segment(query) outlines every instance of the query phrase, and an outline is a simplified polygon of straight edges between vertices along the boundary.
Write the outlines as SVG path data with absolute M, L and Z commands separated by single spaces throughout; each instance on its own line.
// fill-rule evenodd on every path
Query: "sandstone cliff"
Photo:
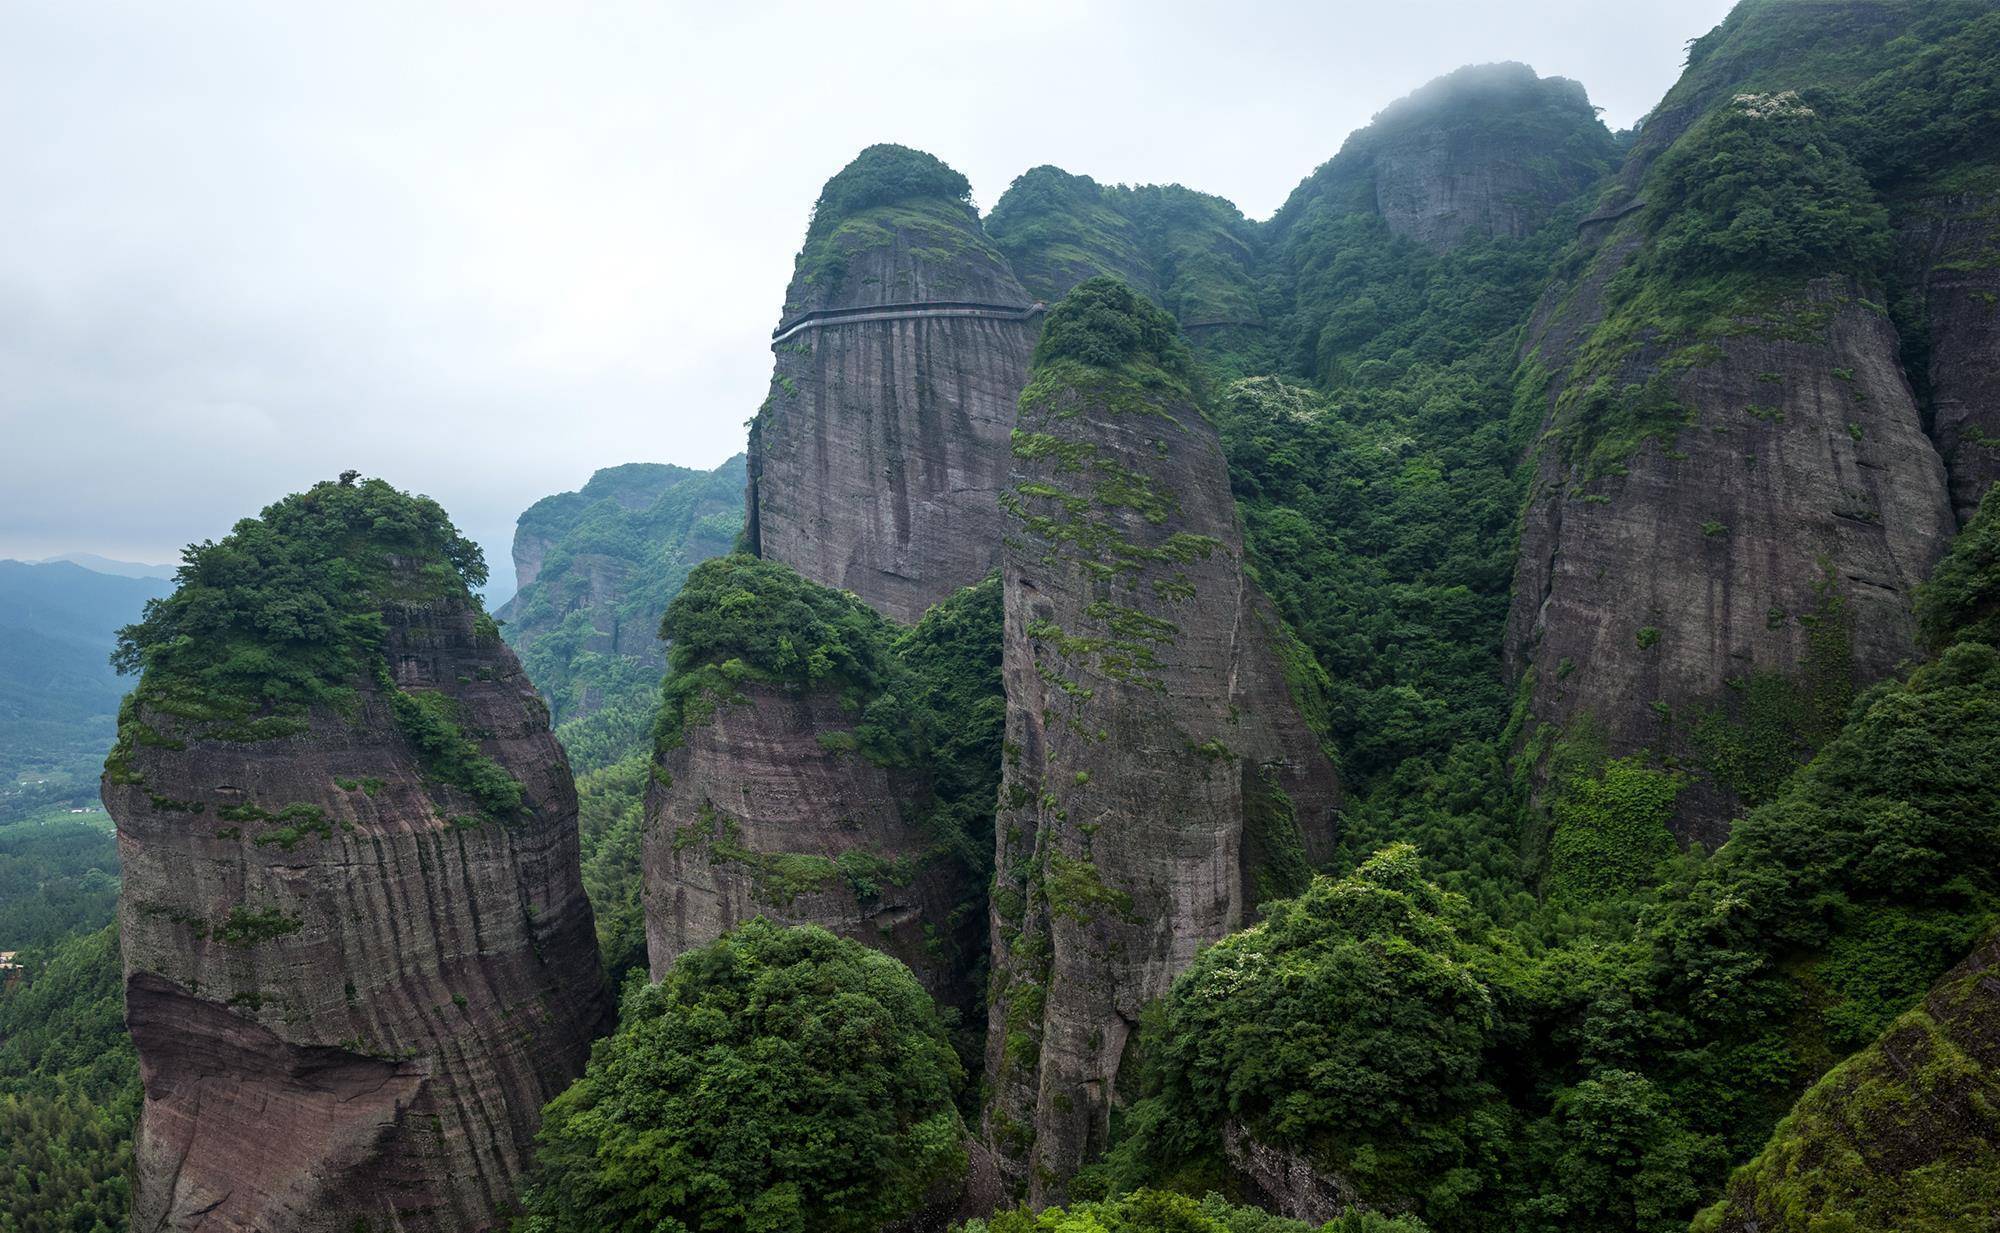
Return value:
M 1291 228 L 1306 224 L 1316 211 L 1333 217 L 1366 212 L 1380 217 L 1390 233 L 1438 250 L 1485 236 L 1520 239 L 1539 227 L 1555 210 L 1604 174 L 1616 153 L 1613 138 L 1597 120 L 1583 86 L 1566 78 L 1541 78 L 1525 64 L 1505 63 L 1462 67 L 1389 106 L 1347 140 L 1339 153 L 1302 183 L 1272 221 L 1273 242 L 1282 244 Z
M 1648 124 L 1622 174 L 1580 230 L 1577 250 L 1545 295 L 1525 338 L 1518 408 L 1540 418 L 1505 648 L 1510 669 L 1523 675 L 1536 759 L 1557 735 L 1619 755 L 1641 750 L 1689 775 L 1672 827 L 1684 839 L 1718 842 L 1738 808 L 1761 799 L 1837 724 L 1854 689 L 1891 673 L 1914 649 L 1909 597 L 1957 529 L 1943 467 L 1902 364 L 1909 347 L 1883 305 L 1891 226 L 1868 181 L 1880 164 L 1852 120 L 1785 90 L 1745 90 L 1745 81 L 1781 85 L 1811 71 L 1809 57 L 1833 50 L 1862 56 L 1893 11 L 1865 5 L 1867 20 L 1803 29 L 1800 9 L 1748 4 L 1691 52 L 1689 73 Z M 1939 307 L 1931 326 L 1943 342 L 1931 381 L 1947 391 L 1982 383 L 1977 324 L 1942 306 L 1959 293 L 1948 265 L 1909 255 L 1905 266 Z M 1947 213 L 1904 232 L 1906 253 L 1940 253 L 1969 242 Z M 1978 486 L 1984 451 L 1963 449 L 1964 493 Z M 1747 249 L 1742 229 L 1761 217 L 1764 230 Z M 1940 403 L 1940 439 L 1952 430 Z
M 1719 842 L 1735 809 L 1775 783 L 1769 757 L 1791 761 L 1834 729 L 1855 686 L 1889 675 L 1915 649 L 1910 597 L 1954 531 L 1939 466 L 1897 362 L 1897 336 L 1885 317 L 1840 282 L 1822 282 L 1780 308 L 1791 324 L 1752 325 L 1703 349 L 1693 363 L 1647 348 L 1596 390 L 1564 389 L 1545 429 L 1524 522 L 1506 647 L 1511 669 L 1528 677 L 1532 719 L 1623 753 L 1638 749 L 1685 760 L 1704 772 L 1681 796 L 1675 829 L 1682 838 Z M 1615 462 L 1584 422 L 1597 397 L 1597 413 L 1614 414 L 1650 400 L 1666 422 L 1657 434 L 1617 446 Z
M 892 954 L 911 968 L 934 997 L 956 1002 L 963 984 L 948 962 L 966 958 L 943 946 L 966 888 L 920 820 L 929 795 L 922 775 L 872 762 L 854 746 L 857 717 L 833 691 L 805 692 L 751 683 L 701 723 L 689 726 L 681 744 L 663 757 L 648 795 L 643 862 L 648 953 L 656 980 L 682 952 L 707 944 L 742 922 L 761 915 L 786 925 L 815 924 Z
M 1033 342 L 1032 300 L 983 233 L 963 178 L 926 154 L 881 145 L 867 150 L 825 186 L 796 267 L 779 330 L 772 390 L 751 429 L 749 543 L 760 556 L 792 566 L 814 581 L 852 591 L 881 612 L 906 624 L 914 623 L 928 606 L 987 575 L 997 559 L 1000 530 L 997 500 L 1007 472 L 1007 439 Z
M 1803 1096 L 1760 1156 L 1733 1176 L 1724 1201 L 1694 1221 L 1698 1233 L 1801 1233 L 1820 1228 L 2000 1230 L 2000 1031 L 2000 938 L 1995 936 L 1939 981 L 1919 1006 L 1901 1017 L 1874 1045 L 1839 1064 Z
M 1900 276 L 1913 302 L 1905 349 L 1917 351 L 1912 379 L 1925 399 L 1930 434 L 1944 459 L 1949 478 L 1951 501 L 1959 524 L 1969 521 L 1982 496 L 2000 474 L 2000 195 L 1983 192 L 1920 199 L 1900 212 Z
M 679 955 L 760 914 L 785 924 L 815 924 L 886 951 L 905 962 L 942 1003 L 972 1011 L 972 971 L 984 924 L 976 893 L 984 877 L 994 779 L 979 767 L 998 763 L 997 730 L 955 759 L 953 741 L 997 722 L 943 705 L 938 677 L 975 695 L 997 691 L 997 670 L 981 671 L 978 659 L 998 659 L 997 596 L 991 583 L 941 604 L 916 630 L 902 631 L 851 596 L 811 583 L 778 563 L 735 555 L 703 565 L 669 611 L 665 633 L 674 640 L 658 758 L 647 795 L 643 853 L 645 918 L 650 962 L 657 976 Z M 971 662 L 913 664 L 915 648 L 944 623 L 963 620 L 974 633 Z
M 494 628 L 443 562 L 367 539 L 369 521 L 409 500 L 374 482 L 353 488 L 322 485 L 204 550 L 200 569 L 144 634 L 146 676 L 126 711 L 103 791 L 117 824 L 124 880 L 121 914 L 128 1022 L 139 1053 L 146 1098 L 137 1131 L 133 1228 L 223 1230 L 470 1230 L 502 1227 L 544 1103 L 574 1079 L 611 1014 L 577 866 L 576 803 L 567 766 L 541 705 Z M 195 632 L 221 606 L 240 611 L 227 645 L 242 653 L 259 596 L 236 550 L 264 544 L 265 564 L 292 553 L 297 536 L 279 518 L 352 500 L 341 559 L 314 561 L 324 584 L 349 586 L 354 615 L 381 632 L 353 646 L 374 668 L 319 683 L 325 702 L 277 705 L 285 687 L 271 684 L 248 712 L 219 687 L 227 677 L 183 666 L 216 656 Z M 292 591 L 295 613 L 309 613 L 318 595 Z M 267 635 L 263 654 L 286 654 Z
M 1004 570 L 1007 731 L 992 913 L 993 983 L 987 1052 L 987 1130 L 1004 1178 L 1038 1203 L 1059 1199 L 1070 1174 L 1102 1149 L 1127 1047 L 1144 1005 L 1162 995 L 1200 947 L 1241 926 L 1262 895 L 1296 890 L 1333 843 L 1340 790 L 1293 693 L 1312 684 L 1302 653 L 1244 569 L 1242 542 L 1219 443 L 1190 384 L 1194 370 L 1169 318 L 1112 279 L 1087 282 L 1051 311 L 1034 381 L 1022 395 Z

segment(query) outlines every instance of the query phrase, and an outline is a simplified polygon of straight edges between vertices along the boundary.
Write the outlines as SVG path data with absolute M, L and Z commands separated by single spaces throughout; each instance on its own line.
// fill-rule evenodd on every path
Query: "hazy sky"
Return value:
M 1640 119 L 1676 77 L 1685 41 L 1716 24 L 1728 0 L 1307 0 L 1301 3 L 751 4 L 132 3 L 0 1 L 0 558 L 77 550 L 159 562 L 284 494 L 352 466 L 438 498 L 487 549 L 500 596 L 512 590 L 507 548 L 515 515 L 539 496 L 580 485 L 596 467 L 637 460 L 712 466 L 737 451 L 770 377 L 768 337 L 817 188 L 863 145 L 888 139 L 930 150 L 968 175 L 983 209 L 1024 169 L 1045 161 L 1110 182 L 1179 182 L 1224 196 L 1261 218 L 1376 109 L 1462 63 L 1515 59 L 1584 82 L 1614 128 Z

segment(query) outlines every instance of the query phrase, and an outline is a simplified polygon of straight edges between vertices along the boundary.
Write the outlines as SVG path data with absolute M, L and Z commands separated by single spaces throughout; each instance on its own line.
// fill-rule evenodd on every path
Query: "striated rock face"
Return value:
M 1887 319 L 1839 282 L 1823 282 L 1787 308 L 1794 325 L 1723 337 L 1695 363 L 1661 367 L 1662 354 L 1644 351 L 1625 369 L 1622 398 L 1651 381 L 1678 421 L 1613 466 L 1569 446 L 1581 430 L 1550 419 L 1523 525 L 1506 646 L 1510 672 L 1530 671 L 1529 716 L 1575 735 L 1593 734 L 1614 754 L 1643 749 L 1708 767 L 1680 796 L 1676 830 L 1684 840 L 1719 841 L 1739 800 L 1739 777 L 1769 768 L 1716 766 L 1717 724 L 1735 725 L 1751 683 L 1766 673 L 1800 681 L 1799 715 L 1783 720 L 1802 731 L 1834 725 L 1852 687 L 1889 675 L 1915 649 L 1910 590 L 1927 575 L 1954 531 L 1940 467 L 1899 366 L 1896 336 Z M 1556 358 L 1571 322 L 1551 322 L 1538 357 Z M 1588 286 L 1575 303 L 1595 302 Z
M 982 898 L 999 757 L 998 651 L 1000 618 L 997 586 L 989 580 L 938 605 L 915 629 L 903 630 L 850 595 L 813 583 L 784 565 L 738 554 L 699 566 L 667 614 L 665 628 L 673 642 L 642 836 L 643 894 L 648 953 L 653 973 L 662 975 L 678 956 L 759 915 L 788 925 L 815 924 L 891 954 L 909 966 L 938 1001 L 970 1018 L 975 1006 L 977 956 L 986 934 Z
M 2000 1018 L 2000 936 L 1994 936 L 1937 983 L 1920 1006 L 1900 1018 L 1875 1044 L 1841 1063 L 1803 1096 L 1760 1156 L 1733 1176 L 1724 1201 L 1694 1221 L 1699 1233 L 1777 1233 L 1820 1228 L 2000 1230 Z
M 1511 669 L 1529 671 L 1528 717 L 1619 755 L 1644 750 L 1687 776 L 1674 827 L 1683 839 L 1720 840 L 1734 811 L 1768 796 L 1780 778 L 1837 726 L 1853 690 L 1888 674 L 1914 650 L 1908 600 L 1996 472 L 1981 426 L 1994 413 L 1993 234 L 1991 198 L 1945 197 L 1927 188 L 1986 156 L 1940 144 L 1880 95 L 1892 64 L 1909 70 L 1896 90 L 1922 89 L 1934 70 L 1914 68 L 1925 43 L 1978 16 L 1975 8 L 1948 11 L 1856 0 L 1826 22 L 1806 6 L 1747 2 L 1689 49 L 1688 70 L 1649 120 L 1530 324 L 1517 409 L 1543 409 L 1505 648 Z M 1881 75 L 1853 101 L 1812 96 L 1826 65 L 1844 59 Z M 1758 199 L 1777 204 L 1755 252 L 1729 250 L 1729 230 L 1757 217 Z M 1910 147 L 1928 149 L 1921 169 L 1898 164 L 1895 123 L 1911 123 Z M 1823 234 L 1792 212 L 1815 209 L 1843 221 Z M 1713 175 L 1731 148 L 1750 178 Z
M 129 1026 L 140 1057 L 146 1099 L 137 1130 L 134 1229 L 463 1231 L 504 1227 L 517 1179 L 527 1164 L 542 1104 L 574 1079 L 611 1015 L 578 869 L 575 798 L 566 761 L 515 658 L 461 595 L 387 607 L 385 656 L 398 691 L 448 700 L 481 751 L 521 783 L 523 804 L 514 818 L 482 820 L 472 799 L 426 775 L 422 755 L 397 724 L 390 691 L 372 679 L 357 680 L 351 715 L 315 707 L 305 731 L 255 743 L 216 739 L 140 698 L 103 796 L 118 825 L 124 880 L 121 920 Z
M 966 989 L 951 965 L 954 910 L 967 894 L 962 878 L 919 823 L 928 790 L 920 775 L 874 764 L 850 745 L 857 717 L 832 691 L 804 693 L 777 686 L 749 685 L 705 722 L 689 725 L 682 744 L 667 754 L 649 789 L 643 858 L 648 954 L 656 980 L 684 951 L 707 944 L 742 922 L 761 915 L 786 925 L 815 924 L 891 954 L 909 966 L 932 995 L 947 1003 L 961 1002 Z
M 1989 194 L 1967 194 L 1921 201 L 1904 213 L 1900 235 L 1902 278 L 1916 303 L 1915 336 L 1926 352 L 1914 377 L 1925 390 L 1931 435 L 1947 466 L 1953 508 L 1960 525 L 1970 519 L 1984 493 L 2000 475 L 2000 198 Z
M 1161 995 L 1202 946 L 1241 926 L 1262 894 L 1296 889 L 1334 841 L 1339 786 L 1285 679 L 1297 647 L 1243 567 L 1243 547 L 1218 439 L 1186 383 L 1191 371 L 1169 318 L 1110 279 L 1087 281 L 1051 312 L 1035 381 L 1023 395 L 1003 569 L 1007 727 L 992 923 L 994 986 L 989 1022 L 987 1130 L 1005 1180 L 1039 1203 L 1058 1200 L 1070 1175 L 1102 1149 L 1128 1043 L 1144 1006 Z M 1114 319 L 1131 327 L 1113 338 L 1089 323 Z
M 963 199 L 964 178 L 925 155 L 895 147 L 873 147 L 828 184 L 788 291 L 771 393 L 751 429 L 749 539 L 757 555 L 790 565 L 814 581 L 847 590 L 895 620 L 913 624 L 929 605 L 987 575 L 997 559 L 1000 530 L 997 500 L 1007 472 L 1007 439 L 1034 340 L 1033 305 Z M 907 169 L 926 186 L 884 196 L 870 189 L 886 164 Z

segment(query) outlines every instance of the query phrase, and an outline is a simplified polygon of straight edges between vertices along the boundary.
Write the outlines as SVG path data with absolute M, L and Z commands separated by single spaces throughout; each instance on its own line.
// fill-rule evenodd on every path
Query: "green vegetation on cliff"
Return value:
M 1230 202 L 1177 185 L 1103 186 L 1090 178 L 1043 165 L 1018 176 L 986 220 L 987 231 L 1030 293 L 1052 302 L 1096 274 L 1116 277 L 1157 302 L 1185 326 L 1254 325 L 1261 319 L 1256 283 L 1257 229 Z
M 1000 684 L 1001 614 L 997 579 L 963 589 L 932 607 L 915 627 L 899 627 L 851 595 L 809 581 L 786 565 L 738 553 L 696 567 L 662 622 L 670 663 L 656 728 L 656 756 L 662 758 L 721 708 L 742 704 L 752 684 L 796 693 L 833 695 L 852 718 L 851 726 L 817 733 L 820 744 L 903 772 L 910 796 L 898 805 L 927 835 L 930 857 L 954 863 L 970 892 L 934 943 L 953 955 L 972 934 L 961 926 L 980 918 L 993 858 L 993 803 L 997 794 L 1005 710 Z M 706 836 L 715 852 L 757 862 L 773 895 L 781 899 L 843 878 L 865 899 L 876 879 L 910 875 L 859 849 L 835 861 L 819 856 L 747 852 L 719 833 Z M 586 877 L 620 894 L 608 920 L 639 919 L 635 807 L 627 805 L 598 859 L 586 860 Z M 977 971 L 978 958 L 963 954 L 968 973 Z
M 971 203 L 968 179 L 932 155 L 895 144 L 879 144 L 867 148 L 826 183 L 815 205 L 803 247 L 797 257 L 791 294 L 797 296 L 809 288 L 820 297 L 832 297 L 846 287 L 849 261 L 859 254 L 903 243 L 935 276 L 948 281 L 965 273 L 952 267 L 964 258 L 996 269 L 1004 264 L 987 242 Z M 908 300 L 914 288 L 874 288 L 892 300 Z M 787 314 L 800 306 L 788 302 Z
M 915 731 L 909 710 L 915 691 L 893 649 L 898 628 L 852 595 L 811 582 L 786 565 L 741 553 L 707 561 L 693 570 L 664 615 L 660 636 L 668 641 L 668 672 L 656 734 L 662 751 L 678 745 L 687 726 L 699 723 L 738 694 L 738 685 L 748 682 L 835 693 L 858 717 L 854 735 L 863 754 L 884 765 L 912 766 L 922 734 Z
M 1213 1193 L 1201 1200 L 1168 1191 L 1142 1190 L 1113 1199 L 1073 1204 L 1033 1213 L 1024 1211 L 998 1214 L 989 1221 L 974 1221 L 965 1226 L 963 1233 L 1427 1233 L 1420 1221 L 1408 1218 L 1352 1209 L 1324 1226 L 1281 1218 L 1254 1207 L 1234 1205 Z
M 828 235 L 843 222 L 870 209 L 924 199 L 936 199 L 969 203 L 971 188 L 967 178 L 930 154 L 899 145 L 885 143 L 869 146 L 825 184 L 813 208 L 807 239 L 809 244 Z
M 1753 1229 L 1773 1233 L 1807 1233 L 1824 1229 L 1892 1229 L 1904 1233 L 1942 1233 L 1987 1228 L 2000 1210 L 2000 1035 L 1995 1032 L 2000 990 L 1987 971 L 1997 953 L 1992 939 L 1970 961 L 1956 969 L 1877 1040 L 1830 1071 L 1803 1096 L 1760 1154 L 1732 1177 L 1727 1199 L 1694 1221 L 1695 1233 Z
M 475 637 L 498 642 L 498 626 L 480 610 L 474 591 L 488 576 L 480 547 L 459 535 L 438 503 L 350 473 L 268 506 L 258 518 L 241 520 L 225 538 L 188 547 L 173 595 L 147 603 L 143 620 L 120 631 L 114 662 L 121 672 L 142 674 L 121 712 L 118 743 L 107 760 L 106 774 L 130 782 L 138 746 L 179 743 L 182 736 L 162 734 L 147 718 L 150 712 L 173 717 L 194 737 L 253 742 L 303 733 L 314 706 L 350 717 L 357 712 L 357 686 L 372 680 L 388 701 L 395 721 L 417 751 L 428 780 L 463 791 L 488 817 L 508 817 L 521 806 L 521 786 L 461 730 L 456 702 L 441 694 L 398 689 L 384 655 L 390 610 L 454 604 L 475 612 Z
M 1503 1130 L 1504 1123 L 1461 1116 L 1497 1097 L 1479 1072 L 1494 1016 L 1490 995 L 1469 965 L 1449 918 L 1463 910 L 1423 879 L 1413 848 L 1398 845 L 1375 855 L 1344 879 L 1317 878 L 1299 897 L 1269 904 L 1265 921 L 1211 946 L 1175 984 L 1157 1054 L 1168 1126 L 1202 1129 L 1204 1139 L 1226 1124 L 1244 1124 L 1262 1143 L 1311 1150 L 1315 1160 L 1370 1196 L 1415 1195 L 1456 1185 L 1460 1168 L 1495 1148 L 1482 1140 Z
M 1431 774 L 1408 762 L 1350 814 L 1350 846 L 1411 834 L 1432 850 L 1387 849 L 1340 883 L 1323 875 L 1295 901 L 1267 906 L 1268 921 L 1211 949 L 1176 984 L 1163 1023 L 1146 1043 L 1151 1081 L 1107 1174 L 1120 1186 L 1216 1177 L 1219 1126 L 1240 1118 L 1262 1139 L 1297 1151 L 1379 1203 L 1409 1203 L 1434 1229 L 1674 1230 L 1720 1192 L 1729 1164 L 1750 1158 L 1804 1091 L 1846 1055 L 1869 1046 L 2000 921 L 2000 656 L 1991 639 L 1988 594 L 2000 586 L 1990 547 L 2000 505 L 1988 503 L 1916 601 L 1941 655 L 1858 698 L 1843 728 L 1708 858 L 1621 833 L 1653 834 L 1674 779 L 1627 759 L 1582 761 L 1555 810 L 1578 830 L 1549 854 L 1549 898 L 1526 896 L 1525 806 L 1488 786 L 1506 780 L 1489 756 L 1461 749 Z M 1839 1200 L 1853 1211 L 1893 1210 L 1901 1181 Z M 1379 1111 L 1387 1125 L 1356 1122 L 1356 1107 Z
M 516 528 L 516 552 L 529 554 L 535 573 L 500 614 L 507 619 L 502 634 L 520 655 L 523 668 L 548 703 L 556 733 L 579 773 L 620 760 L 643 746 L 655 707 L 665 654 L 654 636 L 665 610 L 695 564 L 729 551 L 742 527 L 746 461 L 739 455 L 710 472 L 656 464 L 631 464 L 599 470 L 581 490 L 544 498 L 521 515 Z
M 783 929 L 758 919 L 679 959 L 661 980 L 629 995 L 618 1033 L 597 1045 L 585 1075 L 547 1106 L 538 1142 L 538 1168 L 523 1195 L 527 1233 L 591 1233 L 610 1228 L 741 1229 L 769 1233 L 870 1233 L 914 1213 L 934 1187 L 954 1181 L 966 1169 L 962 1124 L 952 1100 L 960 1069 L 930 999 L 900 962 L 816 928 Z

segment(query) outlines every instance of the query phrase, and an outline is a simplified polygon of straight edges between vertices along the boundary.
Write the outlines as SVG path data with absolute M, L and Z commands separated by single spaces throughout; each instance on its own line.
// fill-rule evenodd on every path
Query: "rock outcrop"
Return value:
M 890 145 L 867 150 L 826 186 L 796 266 L 779 330 L 772 390 L 751 431 L 749 543 L 760 556 L 792 566 L 807 578 L 852 592 L 898 622 L 913 624 L 928 606 L 989 574 L 997 560 L 1000 535 L 998 498 L 1008 470 L 1007 442 L 1034 339 L 1033 301 L 984 234 L 963 178 L 930 156 Z
M 1875 1044 L 1836 1066 L 1802 1097 L 1757 1159 L 1734 1174 L 1724 1201 L 1694 1221 L 1696 1233 L 1799 1233 L 1820 1228 L 2000 1230 L 2000 1022 L 2000 935 L 1995 935 L 1937 983 L 1919 1006 L 1900 1017 Z
M 1628 400 L 1657 397 L 1672 423 L 1612 464 L 1592 461 L 1580 426 L 1566 429 L 1559 409 L 1546 427 L 1524 523 L 1506 646 L 1510 670 L 1531 673 L 1529 715 L 1575 737 L 1587 732 L 1615 754 L 1644 749 L 1707 769 L 1681 796 L 1675 829 L 1682 839 L 1718 843 L 1744 795 L 1744 777 L 1770 775 L 1769 765 L 1737 766 L 1715 746 L 1747 739 L 1782 756 L 1794 743 L 1780 734 L 1744 734 L 1746 723 L 1781 723 L 1802 742 L 1829 735 L 1855 686 L 1887 676 L 1915 650 L 1910 593 L 1927 575 L 1954 531 L 1941 470 L 1897 361 L 1897 334 L 1884 316 L 1839 282 L 1821 282 L 1786 308 L 1803 329 L 1776 326 L 1723 338 L 1695 364 L 1669 366 L 1661 352 L 1644 353 L 1608 385 Z M 1746 716 L 1743 703 L 1760 676 L 1793 680 L 1792 715 Z
M 543 707 L 493 626 L 442 562 L 396 556 L 369 592 L 380 598 L 379 671 L 356 674 L 336 702 L 314 704 L 283 723 L 266 716 L 218 726 L 156 662 L 128 705 L 102 794 L 117 823 L 124 878 L 121 919 L 128 1017 L 146 1095 L 137 1130 L 133 1228 L 349 1233 L 356 1228 L 454 1233 L 503 1227 L 545 1103 L 574 1079 L 611 1014 L 578 867 L 575 790 Z M 467 789 L 441 759 L 490 777 Z M 254 603 L 249 594 L 221 585 L 209 602 Z M 494 799 L 519 801 L 496 816 Z
M 955 787 L 937 750 L 948 739 L 939 726 L 976 727 L 976 715 L 936 716 L 925 679 L 905 662 L 900 648 L 924 637 L 934 621 L 963 620 L 1000 637 L 992 583 L 945 601 L 913 632 L 900 629 L 850 596 L 811 582 L 781 564 L 738 555 L 709 562 L 696 571 L 668 614 L 666 628 L 675 640 L 655 772 L 647 793 L 642 853 L 648 956 L 657 977 L 680 955 L 759 915 L 789 925 L 814 924 L 890 953 L 910 967 L 938 1000 L 970 1015 L 976 993 L 970 975 L 985 929 L 977 898 L 990 831 L 965 836 L 947 798 L 956 791 L 982 798 L 964 803 L 989 817 L 995 782 L 990 773 L 970 787 Z M 974 692 L 982 686 L 975 671 L 949 673 Z
M 512 550 L 521 590 L 495 614 L 505 623 L 504 633 L 560 725 L 619 704 L 650 712 L 665 658 L 657 631 L 667 605 L 695 564 L 729 551 L 742 527 L 746 464 L 741 454 L 709 472 L 658 464 L 631 464 L 598 470 L 582 490 L 549 496 L 529 508 L 518 520 Z
M 1050 312 L 1034 381 L 1022 395 L 1004 572 L 1007 732 L 992 914 L 994 988 L 989 1019 L 987 1131 L 1005 1181 L 1038 1203 L 1058 1200 L 1070 1175 L 1106 1145 L 1108 1118 L 1139 1014 L 1206 945 L 1245 923 L 1261 895 L 1296 890 L 1334 842 L 1339 791 L 1333 770 L 1299 711 L 1314 682 L 1305 657 L 1244 568 L 1242 541 L 1219 441 L 1190 385 L 1193 369 L 1168 317 L 1111 279 L 1088 281 Z
M 1890 674 L 1915 651 L 1909 599 L 1956 531 L 1943 468 L 1902 365 L 1904 347 L 1857 247 L 1804 247 L 1739 279 L 1719 301 L 1709 243 L 1735 205 L 1709 195 L 1696 163 L 1724 141 L 1746 144 L 1771 176 L 1792 157 L 1817 157 L 1831 142 L 1824 120 L 1792 94 L 1730 91 L 1727 46 L 1706 49 L 1641 138 L 1619 180 L 1581 230 L 1574 275 L 1551 284 L 1528 329 L 1518 406 L 1542 409 L 1504 652 L 1511 672 L 1525 674 L 1530 741 L 1580 740 L 1615 756 L 1642 751 L 1690 773 L 1671 825 L 1680 839 L 1719 843 L 1736 811 L 1767 796 L 1790 768 L 1836 728 L 1853 690 Z M 1836 148 L 1828 193 L 1869 191 Z M 1786 21 L 1782 6 L 1744 6 Z
M 929 789 L 920 773 L 870 762 L 853 744 L 858 715 L 832 690 L 806 692 L 752 683 L 701 723 L 689 725 L 681 744 L 663 757 L 648 796 L 643 862 L 648 954 L 656 980 L 677 957 L 760 915 L 787 925 L 813 924 L 887 952 L 908 965 L 933 996 L 950 1005 L 963 1001 L 964 983 L 951 964 L 962 957 L 948 943 L 968 888 L 921 823 Z
M 1918 370 L 1911 375 L 1924 396 L 1930 433 L 1947 466 L 1952 506 L 1960 526 L 1969 521 L 1983 495 L 2000 475 L 2000 195 L 1964 194 L 1920 200 L 1903 213 L 1900 227 L 1901 277 L 1915 302 L 1911 335 L 1922 344 Z

